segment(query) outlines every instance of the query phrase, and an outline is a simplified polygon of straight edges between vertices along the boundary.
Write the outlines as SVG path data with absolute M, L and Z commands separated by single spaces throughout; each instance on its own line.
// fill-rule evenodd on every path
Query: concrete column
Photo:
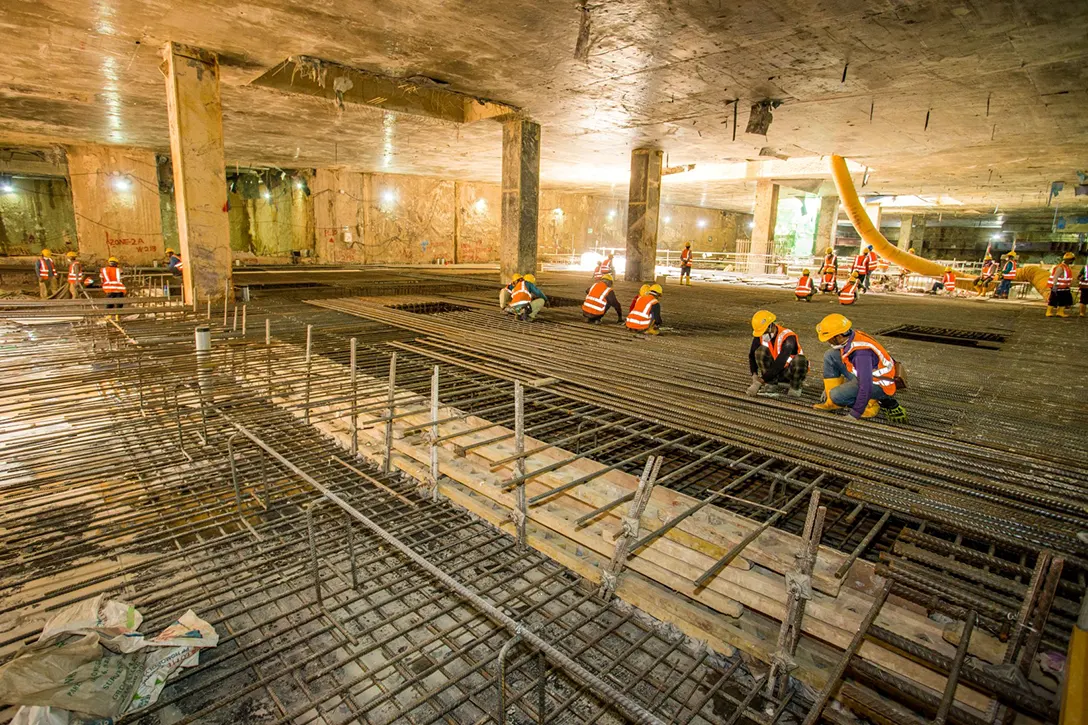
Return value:
M 226 185 L 218 61 L 216 55 L 200 49 L 169 42 L 163 48 L 167 93 L 167 106 L 180 250 L 184 264 L 183 285 L 186 303 L 193 300 L 194 283 L 200 298 L 222 298 L 231 282 L 231 257 Z
M 753 255 L 748 264 L 748 271 L 761 274 L 767 272 L 767 255 L 773 254 L 774 248 L 774 234 L 776 225 L 780 186 L 769 180 L 757 180 L 755 208 L 753 215 L 754 226 L 752 232 L 750 254 Z
M 535 272 L 537 260 L 539 203 L 540 124 L 524 120 L 511 120 L 503 123 L 502 192 L 500 251 L 500 271 L 504 281 L 515 273 Z
M 820 206 L 817 219 L 814 256 L 823 256 L 825 248 L 834 247 L 835 242 L 839 209 L 839 199 L 835 196 L 826 196 L 820 198 Z
M 897 246 L 900 250 L 907 251 L 912 245 L 912 235 L 913 215 L 901 215 L 900 220 L 900 233 Z
M 663 151 L 656 149 L 636 149 L 632 151 L 627 220 L 625 281 L 649 281 L 654 280 L 660 208 L 660 192 Z

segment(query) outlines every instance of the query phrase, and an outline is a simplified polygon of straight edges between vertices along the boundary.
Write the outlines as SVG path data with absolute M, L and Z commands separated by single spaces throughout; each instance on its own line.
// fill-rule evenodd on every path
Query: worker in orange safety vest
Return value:
M 1001 271 L 1002 280 L 993 296 L 996 299 L 1008 299 L 1012 283 L 1016 279 L 1018 263 L 1016 251 L 1010 251 L 1005 256 L 1005 261 Z
M 863 249 L 855 256 L 851 272 L 852 276 L 856 273 L 859 291 L 863 291 L 864 282 L 869 270 L 869 257 L 867 252 Z
M 117 258 L 111 256 L 108 260 L 107 266 L 100 268 L 100 275 L 102 288 L 105 293 L 107 298 L 123 298 L 126 292 L 126 288 L 122 280 L 122 270 L 119 266 L 119 262 Z M 122 308 L 122 304 L 118 303 L 116 304 L 107 304 L 105 309 Z
M 852 321 L 840 314 L 832 314 L 825 317 L 816 327 L 819 340 L 832 345 L 823 358 L 824 399 L 813 407 L 824 412 L 850 407 L 849 415 L 852 420 L 875 417 L 882 410 L 889 421 L 901 423 L 907 421 L 907 413 L 895 398 L 898 391 L 905 386 L 902 367 L 878 341 L 863 332 L 852 329 Z
M 607 313 L 609 309 L 615 309 L 617 317 L 617 324 L 622 324 L 624 321 L 621 307 L 613 287 L 614 277 L 610 274 L 606 274 L 586 291 L 586 297 L 582 304 L 582 309 L 585 321 L 591 323 L 599 323 Z
M 841 305 L 854 305 L 858 297 L 859 277 L 858 272 L 852 272 L 847 280 L 839 292 L 838 298 Z
M 1062 261 L 1051 269 L 1047 285 L 1049 292 L 1047 305 L 1046 316 L 1068 317 L 1069 308 L 1073 305 L 1073 300 L 1071 287 L 1073 276 L 1070 264 L 1075 258 L 1072 252 L 1068 252 L 1063 255 Z
M 36 261 L 36 270 L 39 282 L 40 297 L 43 299 L 50 297 L 56 290 L 57 271 L 49 249 L 41 249 L 40 256 Z
M 948 295 L 955 295 L 956 285 L 956 274 L 951 266 L 945 266 L 941 280 L 935 281 L 930 291 L 931 294 L 936 294 L 943 289 Z
M 691 274 L 693 255 L 689 241 L 681 253 L 680 272 L 680 284 L 684 286 L 686 278 L 687 287 L 691 285 Z
M 594 279 L 599 280 L 606 274 L 610 274 L 614 275 L 615 271 L 614 257 L 614 253 L 609 253 L 606 259 L 601 260 L 595 267 L 593 275 Z
M 984 259 L 979 277 L 974 281 L 973 286 L 979 296 L 983 295 L 987 289 L 993 282 L 998 269 L 998 264 L 993 259 L 992 255 L 987 254 Z
M 871 281 L 878 268 L 879 257 L 871 244 L 866 247 L 866 261 L 867 269 L 865 277 L 862 281 L 865 292 L 869 292 Z
M 832 247 L 827 247 L 825 251 L 825 255 L 819 271 L 821 278 L 820 289 L 822 293 L 837 293 L 838 289 L 837 279 L 838 267 L 838 258 Z
M 658 335 L 662 323 L 659 298 L 663 293 L 663 288 L 657 283 L 648 286 L 646 293 L 637 298 L 626 320 L 626 327 L 635 332 L 650 335 Z
M 67 282 L 69 295 L 71 299 L 76 299 L 80 289 L 83 271 L 81 262 L 78 259 L 78 253 L 74 251 L 68 251 L 66 255 L 69 264 L 67 272 Z
M 810 270 L 806 268 L 802 272 L 795 289 L 795 301 L 801 301 L 810 302 L 815 293 L 815 288 L 810 274 Z
M 745 393 L 752 395 L 758 395 L 765 386 L 787 386 L 790 397 L 801 397 L 804 380 L 809 370 L 809 363 L 803 352 L 797 334 L 790 329 L 777 325 L 777 315 L 767 310 L 759 310 L 752 317 L 753 338 L 748 357 L 752 381 Z M 773 394 L 778 391 L 769 391 Z

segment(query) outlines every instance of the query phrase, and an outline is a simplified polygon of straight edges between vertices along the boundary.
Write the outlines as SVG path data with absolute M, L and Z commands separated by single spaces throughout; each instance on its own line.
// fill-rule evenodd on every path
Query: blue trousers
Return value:
M 1012 280 L 1002 279 L 995 293 L 995 296 L 1000 297 L 1007 297 L 1011 289 Z
M 843 377 L 846 381 L 841 385 L 832 389 L 829 394 L 832 401 L 837 405 L 844 407 L 852 407 L 857 399 L 858 385 L 856 376 L 848 371 L 838 350 L 832 348 L 825 353 L 823 363 L 823 378 L 828 379 Z M 871 398 L 884 406 L 885 402 L 894 403 L 894 398 L 885 394 L 882 388 L 874 382 L 871 389 Z

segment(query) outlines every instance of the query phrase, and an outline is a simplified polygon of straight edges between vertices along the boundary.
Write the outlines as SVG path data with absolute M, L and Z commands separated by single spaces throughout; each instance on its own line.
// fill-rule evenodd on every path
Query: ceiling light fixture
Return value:
M 119 192 L 128 192 L 132 187 L 132 182 L 127 176 L 118 174 L 113 177 L 113 178 L 111 183 L 114 189 Z

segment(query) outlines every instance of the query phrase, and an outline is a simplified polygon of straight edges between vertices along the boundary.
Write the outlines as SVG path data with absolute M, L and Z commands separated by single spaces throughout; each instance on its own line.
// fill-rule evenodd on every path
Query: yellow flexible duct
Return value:
M 1088 668 L 1088 596 L 1082 600 L 1081 607 L 1077 621 L 1074 625 L 1067 652 L 1064 681 L 1062 690 L 1060 720 L 1061 725 L 1088 725 Z
M 879 256 L 914 273 L 939 278 L 945 269 L 942 265 L 898 249 L 887 240 L 871 222 L 859 198 L 844 158 L 837 155 L 831 155 L 831 172 L 843 207 L 862 240 L 871 245 Z M 1035 264 L 1018 267 L 1016 281 L 1031 283 L 1045 299 L 1048 293 L 1047 285 L 1050 269 Z M 957 275 L 957 287 L 970 288 L 975 280 L 975 276 Z

